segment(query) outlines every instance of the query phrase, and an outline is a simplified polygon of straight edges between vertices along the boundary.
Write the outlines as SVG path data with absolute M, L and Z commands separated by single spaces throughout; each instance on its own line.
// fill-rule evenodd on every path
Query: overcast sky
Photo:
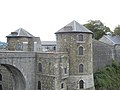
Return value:
M 19 28 L 22 28 L 26 30 L 36 37 L 40 37 L 42 41 L 50 40 L 48 41 L 56 40 L 54 33 L 60 29 L 67 24 L 74 20 L 75 20 L 81 24 L 83 24 L 87 23 L 88 20 L 101 20 L 104 24 L 112 29 L 114 29 L 119 23 L 120 25 L 120 0 L 0 0 L 0 41 L 2 41 L 6 42 L 6 35 L 7 35 Z

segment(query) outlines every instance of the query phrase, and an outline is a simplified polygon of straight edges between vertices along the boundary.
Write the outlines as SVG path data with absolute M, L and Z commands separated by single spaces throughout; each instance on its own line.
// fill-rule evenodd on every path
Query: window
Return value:
M 38 81 L 38 90 L 42 90 L 41 87 L 41 83 L 42 82 Z
M 22 50 L 22 46 L 21 43 L 18 42 L 16 45 L 16 50 Z
M 79 55 L 83 55 L 83 48 L 84 47 L 80 46 L 78 52 Z
M 64 74 L 67 74 L 67 68 L 64 68 Z
M 0 74 L 0 81 L 2 81 L 2 74 Z
M 81 34 L 79 35 L 78 36 L 78 41 L 83 41 L 83 35 Z
M 48 51 L 49 47 L 49 46 L 47 46 L 46 48 Z
M 61 84 L 61 89 L 65 88 L 64 87 L 64 83 Z
M 38 65 L 39 72 L 42 72 L 42 64 L 40 62 Z
M 79 67 L 79 73 L 82 73 L 83 71 L 83 64 L 80 64 Z
M 26 51 L 28 50 L 28 42 L 23 42 L 23 50 Z
M 56 47 L 54 45 L 53 50 L 56 50 Z
M 79 84 L 79 88 L 82 89 L 84 88 L 84 81 L 82 80 L 80 80 Z
M 0 85 L 0 90 L 2 90 L 2 85 Z

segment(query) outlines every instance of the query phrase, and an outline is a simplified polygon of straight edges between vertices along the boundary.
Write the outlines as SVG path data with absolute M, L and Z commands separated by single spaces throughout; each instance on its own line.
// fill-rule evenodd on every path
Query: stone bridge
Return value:
M 4 66 L 12 73 L 13 81 L 13 90 L 35 90 L 35 79 L 36 67 L 35 69 L 36 64 L 35 57 L 35 53 L 33 52 L 18 52 L 14 51 L 10 52 L 12 51 L 8 52 L 9 51 L 5 52 L 0 52 L 0 64 Z

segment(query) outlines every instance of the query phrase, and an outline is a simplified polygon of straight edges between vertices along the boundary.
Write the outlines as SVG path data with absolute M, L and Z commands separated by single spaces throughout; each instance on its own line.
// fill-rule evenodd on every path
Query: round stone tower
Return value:
M 92 47 L 92 32 L 83 26 L 78 23 L 79 22 L 73 21 L 72 22 L 65 26 L 57 32 L 55 33 L 57 38 L 57 52 L 68 52 L 69 58 L 69 76 L 67 82 L 67 90 L 84 90 L 88 89 L 90 90 L 94 90 L 94 86 L 93 73 L 93 68 Z

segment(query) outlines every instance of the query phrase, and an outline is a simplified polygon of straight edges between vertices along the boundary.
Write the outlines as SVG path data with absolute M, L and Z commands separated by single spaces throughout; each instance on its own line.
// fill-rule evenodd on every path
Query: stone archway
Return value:
M 20 70 L 19 70 L 15 67 L 11 65 L 7 64 L 0 64 L 3 66 L 8 69 L 11 74 L 12 74 L 12 78 L 13 80 L 11 81 L 14 81 L 10 83 L 13 83 L 13 90 L 26 90 L 26 84 L 25 79 L 23 75 Z

